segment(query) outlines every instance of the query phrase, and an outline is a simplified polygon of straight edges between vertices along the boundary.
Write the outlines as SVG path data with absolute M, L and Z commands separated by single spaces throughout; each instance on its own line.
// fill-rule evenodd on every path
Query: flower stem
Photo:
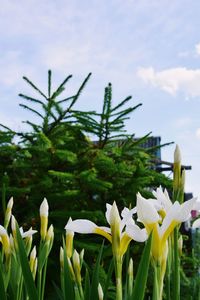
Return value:
M 162 300 L 163 286 L 163 281 L 164 277 L 162 273 L 162 269 L 160 264 L 159 262 L 155 262 L 153 263 L 154 271 L 154 278 L 153 295 L 153 300 Z
M 116 300 L 122 300 L 122 260 L 121 256 L 119 256 L 115 258 L 115 267 L 116 283 Z
M 173 268 L 174 276 L 173 281 L 174 279 L 173 292 L 173 300 L 180 300 L 180 261 L 179 257 L 178 240 L 178 228 L 176 227 L 174 231 L 174 264 Z

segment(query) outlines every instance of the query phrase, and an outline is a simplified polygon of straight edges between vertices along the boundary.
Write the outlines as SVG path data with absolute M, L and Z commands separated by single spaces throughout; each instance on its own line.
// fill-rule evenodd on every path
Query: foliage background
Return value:
M 52 74 L 49 70 L 48 75 L 48 94 L 43 92 L 31 81 L 27 77 L 23 77 L 30 87 L 38 93 L 38 98 L 23 94 L 19 94 L 23 102 L 19 105 L 26 110 L 28 118 L 25 122 L 30 126 L 31 130 L 24 132 L 17 132 L 2 124 L 0 134 L 0 182 L 2 197 L 2 206 L 10 196 L 14 196 L 14 213 L 18 220 L 26 227 L 32 226 L 37 227 L 39 223 L 38 208 L 43 197 L 47 197 L 50 207 L 50 221 L 54 224 L 56 231 L 56 240 L 60 240 L 65 225 L 69 217 L 76 218 L 87 218 L 98 224 L 105 224 L 104 212 L 106 203 L 112 203 L 116 201 L 119 208 L 135 206 L 136 193 L 140 192 L 146 196 L 151 195 L 151 189 L 160 185 L 171 189 L 171 181 L 164 175 L 156 171 L 153 163 L 155 148 L 143 148 L 142 144 L 148 138 L 149 134 L 137 140 L 134 133 L 128 134 L 125 129 L 125 122 L 130 116 L 141 104 L 132 105 L 132 97 L 128 96 L 113 107 L 112 102 L 112 87 L 110 83 L 106 86 L 103 97 L 101 112 L 75 110 L 74 106 L 77 102 L 91 75 L 88 75 L 74 94 L 67 97 L 63 96 L 65 88 L 72 76 L 67 76 L 54 92 L 51 88 Z M 78 248 L 85 248 L 89 261 L 93 262 L 93 254 L 98 252 L 101 240 L 83 236 L 74 244 Z M 52 259 L 49 266 L 53 270 L 55 266 L 55 260 L 58 255 L 59 246 L 56 242 L 53 251 Z M 106 245 L 104 260 L 108 259 L 111 252 L 110 246 Z M 39 123 L 34 123 L 31 118 L 32 114 L 37 115 Z M 140 251 L 140 246 L 136 246 L 134 250 L 136 258 Z

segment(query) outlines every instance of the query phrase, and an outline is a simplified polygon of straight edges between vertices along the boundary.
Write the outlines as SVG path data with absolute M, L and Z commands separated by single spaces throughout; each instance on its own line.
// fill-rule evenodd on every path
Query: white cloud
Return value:
M 200 78 L 200 69 L 188 69 L 184 67 L 180 67 L 167 69 L 160 71 L 156 71 L 153 67 L 143 68 L 141 66 L 138 70 L 137 74 L 144 82 L 160 89 L 174 96 L 179 92 L 184 93 L 186 97 L 195 97 L 200 96 L 200 84 L 199 86 Z
M 200 138 L 200 129 L 199 127 L 196 131 L 196 136 L 199 140 Z
M 190 56 L 190 52 L 188 51 L 182 51 L 178 53 L 178 57 L 182 58 L 186 58 Z
M 195 50 L 197 55 L 200 55 L 200 43 L 199 43 L 195 45 Z
M 183 117 L 176 119 L 175 123 L 173 125 L 178 129 L 183 129 L 185 127 L 191 126 L 192 123 L 193 125 L 193 119 L 187 116 L 185 117 Z

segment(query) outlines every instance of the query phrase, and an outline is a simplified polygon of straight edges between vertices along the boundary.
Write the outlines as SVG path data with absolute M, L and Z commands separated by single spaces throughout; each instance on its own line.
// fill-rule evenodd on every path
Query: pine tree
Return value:
M 3 136 L 12 138 L 17 135 L 20 140 L 16 145 L 9 140 L 8 147 L 12 153 L 8 152 L 9 164 L 0 167 L 2 176 L 6 172 L 9 179 L 7 190 L 7 195 L 13 195 L 17 198 L 16 211 L 23 217 L 35 214 L 42 197 L 47 197 L 53 211 L 52 216 L 56 220 L 58 215 L 61 228 L 69 215 L 80 216 L 89 208 L 89 217 L 95 221 L 104 216 L 100 212 L 107 202 L 111 203 L 116 200 L 119 206 L 135 205 L 135 195 L 138 191 L 147 193 L 146 188 L 161 184 L 171 185 L 165 176 L 157 173 L 151 167 L 151 149 L 146 150 L 141 147 L 141 143 L 146 139 L 148 135 L 138 140 L 134 140 L 134 134 L 128 135 L 125 129 L 125 121 L 129 118 L 131 113 L 142 104 L 126 107 L 132 99 L 130 95 L 113 107 L 112 102 L 112 87 L 110 82 L 105 90 L 101 113 L 90 111 L 86 112 L 75 110 L 74 106 L 85 87 L 91 75 L 87 76 L 76 93 L 71 96 L 60 99 L 72 75 L 68 76 L 53 93 L 51 88 L 52 74 L 49 70 L 48 75 L 48 95 L 42 91 L 31 81 L 26 77 L 22 78 L 37 92 L 39 97 L 35 98 L 23 94 L 19 96 L 27 103 L 20 106 L 37 116 L 42 120 L 38 123 L 28 120 L 24 122 L 31 126 L 31 131 L 23 132 L 15 132 L 4 126 Z M 94 141 L 88 138 L 88 134 L 94 136 Z M 2 151 L 4 146 L 3 141 L 0 146 Z M 63 224 L 61 219 L 63 215 Z

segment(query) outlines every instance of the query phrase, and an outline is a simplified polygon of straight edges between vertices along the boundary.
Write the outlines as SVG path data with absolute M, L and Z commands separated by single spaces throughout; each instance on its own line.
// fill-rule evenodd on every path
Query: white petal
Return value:
M 172 223 L 173 221 L 178 222 L 180 221 L 177 219 L 180 213 L 180 208 L 181 206 L 179 202 L 177 200 L 170 208 L 167 212 L 167 213 L 164 219 L 161 227 L 160 228 L 160 235 L 162 236 Z
M 197 219 L 197 221 L 196 219 L 192 225 L 192 227 L 193 229 L 200 228 L 200 219 Z
M 71 222 L 71 223 L 66 225 L 65 228 L 67 230 L 73 231 L 74 232 L 86 234 L 89 233 L 93 233 L 96 227 L 97 228 L 98 226 L 96 224 L 88 220 L 82 219 L 78 219 Z
M 153 191 L 154 196 L 155 196 L 158 201 L 162 206 L 162 207 L 165 211 L 169 210 L 170 206 L 171 208 L 172 203 L 169 197 L 167 190 L 165 188 L 164 193 L 161 186 L 155 191 Z
M 126 226 L 126 230 L 125 232 L 134 240 L 139 242 L 143 242 L 147 240 L 148 236 L 147 232 L 145 228 L 142 229 L 138 226 L 134 224 L 132 225 L 128 225 Z
M 13 206 L 13 198 L 12 196 L 8 202 L 7 207 L 7 208 L 11 210 Z
M 1 225 L 0 226 L 0 235 L 7 235 L 7 232 L 5 228 Z
M 40 206 L 40 216 L 43 216 L 48 217 L 48 212 L 49 208 L 48 203 L 46 198 L 44 198 L 44 199 Z
M 21 235 L 24 233 L 23 228 L 24 227 L 20 227 L 19 230 Z
M 156 199 L 150 199 L 152 198 L 148 199 L 148 201 L 151 201 L 151 203 L 155 208 L 158 212 L 159 211 L 163 209 L 164 208 L 162 203 Z
M 110 234 L 111 234 L 111 229 L 109 227 L 101 226 L 99 226 L 95 228 L 98 228 Z
M 66 227 L 72 223 L 72 218 L 70 217 L 65 227 Z M 69 230 L 66 230 L 66 233 L 71 234 L 73 234 L 73 231 Z
M 159 221 L 160 217 L 158 213 L 154 206 L 151 202 L 151 200 L 147 200 L 144 198 L 138 193 L 137 196 L 137 211 L 138 217 L 141 222 L 145 224 L 151 224 Z
M 133 217 L 131 216 L 137 212 L 137 208 L 135 206 L 133 209 L 129 209 L 126 207 L 122 210 L 121 214 L 122 218 L 126 220 Z
M 11 219 L 11 225 L 12 231 L 16 231 L 16 220 L 14 216 L 12 214 Z
M 193 207 L 193 211 L 194 210 L 200 211 L 200 202 L 197 197 L 195 197 L 196 201 Z
M 36 256 L 36 246 L 34 246 L 30 254 L 30 259 L 35 260 Z
M 117 206 L 115 201 L 114 200 L 112 207 L 111 206 L 110 217 L 110 223 L 111 227 L 113 225 L 117 226 L 115 225 L 118 224 L 120 228 L 121 220 Z
M 191 214 L 191 210 L 192 211 L 195 204 L 197 200 L 197 198 L 193 198 L 183 203 L 181 206 L 179 215 L 177 216 L 177 220 L 181 222 L 185 222 L 186 221 L 190 218 Z
M 103 300 L 104 296 L 103 290 L 101 285 L 99 282 L 98 287 L 98 294 L 99 300 Z
M 133 219 L 129 219 L 127 223 L 126 222 L 127 227 L 129 225 L 135 225 L 135 221 Z
M 124 227 L 124 226 L 130 222 L 131 219 L 132 221 L 132 215 L 136 213 L 137 209 L 135 206 L 133 209 L 129 210 L 129 209 L 125 207 L 122 211 L 121 215 L 122 217 L 121 223 L 120 225 L 120 229 L 121 233 L 122 231 Z
M 21 233 L 22 237 L 23 238 L 30 237 L 37 232 L 37 230 L 33 230 L 31 229 L 23 233 Z
M 107 203 L 106 204 L 106 211 L 105 216 L 108 223 L 109 225 L 110 223 L 110 214 L 112 206 L 113 205 L 111 205 Z
M 181 154 L 180 149 L 178 145 L 177 144 L 175 149 L 174 156 L 174 163 L 181 163 Z

